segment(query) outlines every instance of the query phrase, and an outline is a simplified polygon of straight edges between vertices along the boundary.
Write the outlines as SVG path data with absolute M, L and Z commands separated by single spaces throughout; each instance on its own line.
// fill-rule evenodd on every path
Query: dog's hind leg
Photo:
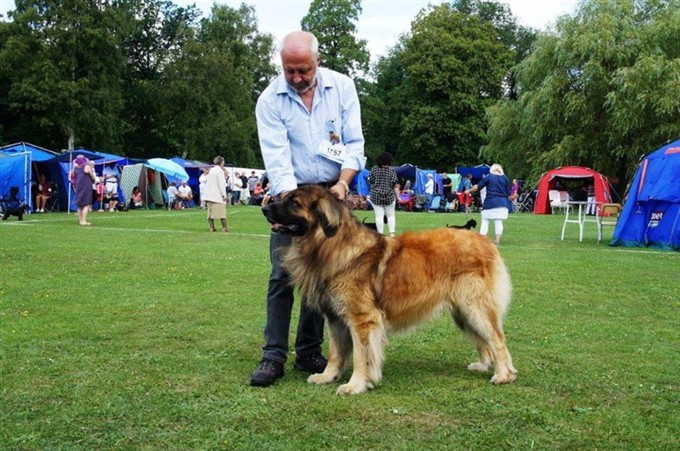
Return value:
M 358 315 L 349 320 L 354 326 L 350 326 L 354 346 L 353 373 L 348 383 L 340 386 L 336 392 L 341 395 L 352 394 L 360 394 L 375 386 L 382 379 L 382 367 L 386 337 L 384 318 L 378 311 Z
M 513 382 L 516 378 L 516 371 L 512 364 L 512 360 L 508 350 L 500 319 L 495 311 L 486 307 L 488 303 L 482 301 L 466 304 L 465 308 L 460 308 L 454 315 L 458 316 L 455 322 L 459 325 L 463 324 L 462 328 L 471 339 L 479 354 L 480 360 L 469 365 L 468 369 L 472 371 L 487 371 L 493 364 L 495 371 L 491 382 L 497 384 Z
M 307 381 L 311 384 L 326 384 L 336 382 L 341 376 L 348 363 L 352 353 L 352 338 L 349 330 L 344 321 L 339 318 L 328 318 L 330 337 L 328 362 L 323 373 L 310 375 Z

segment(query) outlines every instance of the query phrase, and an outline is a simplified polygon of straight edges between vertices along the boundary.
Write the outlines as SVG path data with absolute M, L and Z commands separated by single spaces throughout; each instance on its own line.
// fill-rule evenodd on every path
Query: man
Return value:
M 187 185 L 187 181 L 182 181 L 181 185 L 178 189 L 177 197 L 179 198 L 181 204 L 181 208 L 187 208 L 190 204 L 191 200 L 193 199 L 193 195 L 191 187 Z
M 264 163 L 271 186 L 271 195 L 280 200 L 300 185 L 317 184 L 327 187 L 342 202 L 348 193 L 348 187 L 357 172 L 365 166 L 364 146 L 358 97 L 353 81 L 342 74 L 319 67 L 320 59 L 317 40 L 310 32 L 296 31 L 285 36 L 280 48 L 283 73 L 273 81 L 257 100 L 256 114 L 259 139 Z M 291 236 L 272 232 L 270 238 L 270 255 L 272 264 L 267 297 L 267 320 L 264 332 L 264 356 L 251 378 L 251 386 L 269 386 L 284 375 L 284 365 L 288 355 L 288 339 L 294 292 L 287 275 L 281 266 L 282 251 L 291 243 Z M 313 373 L 322 373 L 328 361 L 320 354 L 323 338 L 323 318 L 321 314 L 310 309 L 303 298 L 295 343 L 296 357 L 294 368 Z
M 215 233 L 215 219 L 219 219 L 224 233 L 230 232 L 227 225 L 226 206 L 227 199 L 226 184 L 226 180 L 224 166 L 224 159 L 221 155 L 214 158 L 214 165 L 208 172 L 206 178 L 204 194 L 210 231 Z
M 117 211 L 116 208 L 119 201 L 118 196 L 118 189 L 119 173 L 113 161 L 105 166 L 102 172 L 105 186 L 105 193 L 104 197 L 107 199 L 109 211 Z
M 240 176 L 241 182 L 242 189 L 241 187 L 240 203 L 244 205 L 247 205 L 250 197 L 249 184 L 249 179 L 246 175 L 244 171 Z
M 464 191 L 465 195 L 464 202 L 465 213 L 470 213 L 470 208 L 472 204 L 473 199 L 470 193 L 473 186 L 472 179 L 472 174 L 468 173 L 464 181 Z
M 451 202 L 453 201 L 452 190 L 452 182 L 451 178 L 449 178 L 447 173 L 443 171 L 441 175 L 442 179 L 442 183 L 443 193 L 444 198 L 447 202 Z
M 250 197 L 253 197 L 254 195 L 255 188 L 260 180 L 255 171 L 251 171 L 251 174 L 247 181 Z
M 424 190 L 426 198 L 426 210 L 429 210 L 432 203 L 433 198 L 434 194 L 435 184 L 433 176 L 430 172 L 427 176 L 427 181 L 425 185 Z

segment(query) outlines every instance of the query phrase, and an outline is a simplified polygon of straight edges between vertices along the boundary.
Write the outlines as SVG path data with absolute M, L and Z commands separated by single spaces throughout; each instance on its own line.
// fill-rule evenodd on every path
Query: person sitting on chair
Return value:
M 135 186 L 132 191 L 128 208 L 130 210 L 143 208 L 142 192 L 138 186 Z
M 37 189 L 37 193 L 35 199 L 35 212 L 44 212 L 46 206 L 47 200 L 53 195 L 52 184 L 46 180 L 45 174 L 40 174 Z
M 179 209 L 178 196 L 178 190 L 176 184 L 176 182 L 171 182 L 170 186 L 167 188 L 168 202 L 168 208 L 172 208 Z
M 182 181 L 182 185 L 178 189 L 178 195 L 177 195 L 179 199 L 181 204 L 181 208 L 186 208 L 190 206 L 190 203 L 193 198 L 192 188 L 188 186 L 186 181 Z

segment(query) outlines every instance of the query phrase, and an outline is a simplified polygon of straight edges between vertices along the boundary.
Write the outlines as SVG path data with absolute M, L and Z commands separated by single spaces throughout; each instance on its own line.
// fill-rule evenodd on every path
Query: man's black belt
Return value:
M 315 185 L 320 186 L 324 188 L 329 188 L 333 186 L 338 182 L 336 181 L 333 181 L 329 182 L 324 182 L 312 183 L 302 184 L 298 184 L 298 187 L 301 187 Z

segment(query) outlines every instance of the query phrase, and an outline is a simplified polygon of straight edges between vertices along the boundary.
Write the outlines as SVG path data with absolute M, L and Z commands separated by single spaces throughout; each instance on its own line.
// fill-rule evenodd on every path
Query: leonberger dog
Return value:
M 502 327 L 502 320 L 510 303 L 511 283 L 507 269 L 496 247 L 485 237 L 467 230 L 444 228 L 421 232 L 408 232 L 393 238 L 382 236 L 366 227 L 326 189 L 312 185 L 292 190 L 283 200 L 263 207 L 263 212 L 275 232 L 292 234 L 292 242 L 283 255 L 284 267 L 310 306 L 322 312 L 328 321 L 330 336 L 328 363 L 323 373 L 310 375 L 308 383 L 327 384 L 338 381 L 353 355 L 353 373 L 348 382 L 337 389 L 338 394 L 360 394 L 377 385 L 381 380 L 387 332 L 408 329 L 446 309 L 478 350 L 479 360 L 467 366 L 470 371 L 484 372 L 494 367 L 493 384 L 513 383 L 516 376 Z

